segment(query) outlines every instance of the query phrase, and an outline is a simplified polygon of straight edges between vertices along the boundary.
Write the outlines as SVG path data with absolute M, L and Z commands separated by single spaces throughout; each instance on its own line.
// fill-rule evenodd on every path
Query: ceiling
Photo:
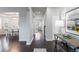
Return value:
M 45 15 L 46 11 L 46 7 L 32 7 L 33 14 L 34 18 L 36 16 L 41 16 L 41 17 Z
M 4 25 L 5 28 L 6 26 L 6 25 L 11 28 L 18 29 L 19 27 L 19 12 L 1 12 L 0 14 L 0 18 L 1 17 L 3 21 L 2 21 Z
M 15 18 L 13 19 L 18 18 L 19 18 L 19 13 L 17 12 L 2 12 L 1 14 L 0 12 L 0 16 L 8 17 L 11 18 Z

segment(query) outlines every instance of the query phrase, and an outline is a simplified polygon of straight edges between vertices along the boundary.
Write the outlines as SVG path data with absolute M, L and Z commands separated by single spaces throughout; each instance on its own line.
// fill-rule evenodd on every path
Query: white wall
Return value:
M 26 9 L 22 10 L 22 12 L 20 12 L 20 20 L 19 20 L 19 41 L 29 41 L 29 16 L 28 15 L 29 15 L 29 12 L 28 11 L 26 11 Z M 23 8 L 22 8 L 23 9 Z
M 52 9 L 51 8 L 47 8 L 47 13 L 46 17 L 47 15 L 46 20 L 46 32 L 45 30 L 46 34 L 46 39 L 47 41 L 51 41 L 52 37 Z
M 46 24 L 46 39 L 47 41 L 51 41 L 54 40 L 54 34 L 57 33 L 58 33 L 59 29 L 59 28 L 55 26 L 55 21 L 58 20 L 59 20 L 59 16 L 61 9 L 62 8 L 53 7 L 49 7 L 48 6 L 47 11 Z

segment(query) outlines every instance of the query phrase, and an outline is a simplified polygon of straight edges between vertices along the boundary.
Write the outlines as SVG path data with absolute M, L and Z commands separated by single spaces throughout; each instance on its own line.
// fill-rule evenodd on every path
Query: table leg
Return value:
M 55 46 L 54 51 L 57 52 L 57 41 L 58 37 L 54 36 L 55 38 Z

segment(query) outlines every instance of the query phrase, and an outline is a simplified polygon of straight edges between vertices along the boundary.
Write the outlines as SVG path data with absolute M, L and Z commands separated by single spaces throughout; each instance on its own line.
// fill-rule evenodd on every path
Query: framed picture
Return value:
M 67 12 L 66 13 L 66 32 L 69 33 L 79 35 L 79 8 L 78 7 L 76 8 L 71 10 Z

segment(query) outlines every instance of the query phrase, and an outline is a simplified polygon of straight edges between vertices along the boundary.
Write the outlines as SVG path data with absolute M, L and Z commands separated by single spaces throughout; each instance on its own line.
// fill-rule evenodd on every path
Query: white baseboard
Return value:
M 46 39 L 46 41 L 53 41 L 53 39 Z
M 27 42 L 26 45 L 31 45 L 31 43 L 29 42 Z
M 26 42 L 26 45 L 31 45 L 32 41 L 32 40 L 28 42 Z

